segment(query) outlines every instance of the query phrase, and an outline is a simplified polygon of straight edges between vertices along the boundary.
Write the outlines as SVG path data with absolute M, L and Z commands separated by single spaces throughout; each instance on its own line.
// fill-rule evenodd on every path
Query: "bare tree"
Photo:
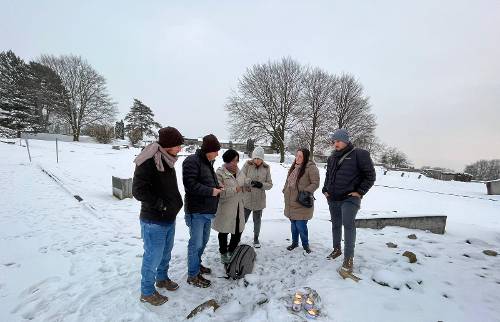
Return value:
M 116 114 L 116 108 L 115 104 L 111 99 L 107 91 L 105 78 L 101 75 L 85 60 L 78 56 L 70 55 L 65 55 L 58 57 L 50 55 L 42 55 L 39 62 L 53 69 L 59 76 L 67 92 L 69 103 L 63 110 L 59 111 L 60 115 L 65 121 L 71 127 L 74 141 L 78 141 L 82 127 L 93 125 L 108 124 L 113 121 Z
M 368 151 L 374 159 L 380 159 L 381 155 L 387 150 L 387 148 L 384 143 L 380 142 L 379 138 L 377 136 L 373 135 L 368 135 L 370 136 L 365 136 L 357 139 L 356 144 L 357 146 L 362 148 Z
M 229 102 L 226 106 L 230 120 L 230 130 L 232 137 L 241 140 L 250 139 L 273 141 L 277 144 L 280 152 L 280 162 L 284 162 L 285 148 L 285 136 L 295 125 L 298 118 L 299 102 L 302 85 L 302 68 L 299 63 L 290 58 L 282 58 L 281 61 L 255 65 L 248 69 L 238 83 L 238 91 L 229 97 Z
M 496 159 L 492 160 L 481 160 L 474 163 L 466 166 L 464 172 L 470 174 L 477 180 L 495 180 L 500 179 L 500 159 Z
M 331 75 L 318 68 L 309 69 L 304 72 L 302 82 L 303 86 L 300 104 L 301 108 L 299 112 L 300 122 L 298 122 L 291 139 L 298 146 L 308 147 L 313 157 L 316 150 L 323 150 L 328 147 L 328 135 L 332 122 L 333 117 L 332 100 L 337 80 L 334 76 Z
M 380 157 L 380 161 L 386 165 L 393 167 L 403 168 L 407 168 L 411 167 L 411 163 L 405 153 L 404 153 L 396 148 L 392 147 L 388 147 L 382 152 Z
M 335 90 L 332 98 L 333 102 L 333 113 L 334 119 L 332 131 L 338 128 L 344 128 L 349 132 L 353 143 L 361 148 L 365 148 L 364 143 L 373 141 L 375 134 L 376 122 L 375 115 L 371 113 L 371 108 L 368 97 L 363 94 L 363 87 L 351 74 L 342 74 L 337 80 Z

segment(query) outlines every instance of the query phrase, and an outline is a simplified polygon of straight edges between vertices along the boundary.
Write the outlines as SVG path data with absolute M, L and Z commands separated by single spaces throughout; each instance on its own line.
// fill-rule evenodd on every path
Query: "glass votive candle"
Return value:
M 293 300 L 292 309 L 293 311 L 297 312 L 301 311 L 302 307 L 302 300 L 300 299 L 295 299 Z
M 312 309 L 306 311 L 306 317 L 312 319 L 314 319 L 318 317 L 319 313 L 318 309 L 314 308 L 310 308 Z
M 310 297 L 308 297 L 305 302 L 304 305 L 304 309 L 308 311 L 314 308 L 314 300 Z

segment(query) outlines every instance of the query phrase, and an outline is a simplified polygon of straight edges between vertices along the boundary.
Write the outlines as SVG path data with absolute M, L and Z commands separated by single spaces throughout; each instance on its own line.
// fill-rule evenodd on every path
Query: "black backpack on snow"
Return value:
M 226 267 L 226 273 L 228 278 L 239 279 L 252 272 L 253 271 L 254 263 L 256 258 L 256 254 L 255 250 L 251 246 L 244 244 L 237 246 L 229 262 Z

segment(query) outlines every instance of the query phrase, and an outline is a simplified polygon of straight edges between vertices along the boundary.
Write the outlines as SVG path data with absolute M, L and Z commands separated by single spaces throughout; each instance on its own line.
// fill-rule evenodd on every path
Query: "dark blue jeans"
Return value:
M 344 255 L 346 258 L 350 257 L 354 257 L 354 252 L 356 236 L 355 218 L 357 213 L 360 208 L 361 202 L 360 198 L 354 197 L 350 197 L 343 201 L 328 201 L 331 216 L 333 247 L 336 248 L 341 248 L 342 230 L 342 226 L 344 226 Z
M 171 257 L 171 252 L 173 247 L 175 232 L 175 221 L 170 224 L 162 225 L 146 222 L 141 220 L 141 234 L 144 244 L 144 251 L 141 270 L 141 293 L 144 295 L 151 295 L 155 290 L 154 282 L 156 281 L 169 280 L 168 274 L 169 264 Z
M 290 220 L 291 224 L 292 242 L 292 244 L 297 245 L 298 245 L 299 235 L 302 242 L 302 246 L 305 247 L 309 245 L 308 236 L 307 220 Z
M 201 258 L 210 237 L 211 225 L 212 219 L 216 216 L 213 214 L 186 214 L 185 217 L 186 224 L 189 228 L 190 238 L 188 244 L 188 276 L 193 277 L 198 275 L 200 270 Z

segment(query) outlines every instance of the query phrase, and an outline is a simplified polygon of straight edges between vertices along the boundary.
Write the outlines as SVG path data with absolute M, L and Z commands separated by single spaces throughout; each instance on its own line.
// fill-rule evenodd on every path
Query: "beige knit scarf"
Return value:
M 154 142 L 145 147 L 139 155 L 135 158 L 134 162 L 138 167 L 147 160 L 151 158 L 155 158 L 154 159 L 155 164 L 158 171 L 163 172 L 165 171 L 162 160 L 163 159 L 167 164 L 170 168 L 174 168 L 176 162 L 178 158 L 171 155 L 167 153 L 163 153 L 160 149 L 161 146 L 156 142 Z

